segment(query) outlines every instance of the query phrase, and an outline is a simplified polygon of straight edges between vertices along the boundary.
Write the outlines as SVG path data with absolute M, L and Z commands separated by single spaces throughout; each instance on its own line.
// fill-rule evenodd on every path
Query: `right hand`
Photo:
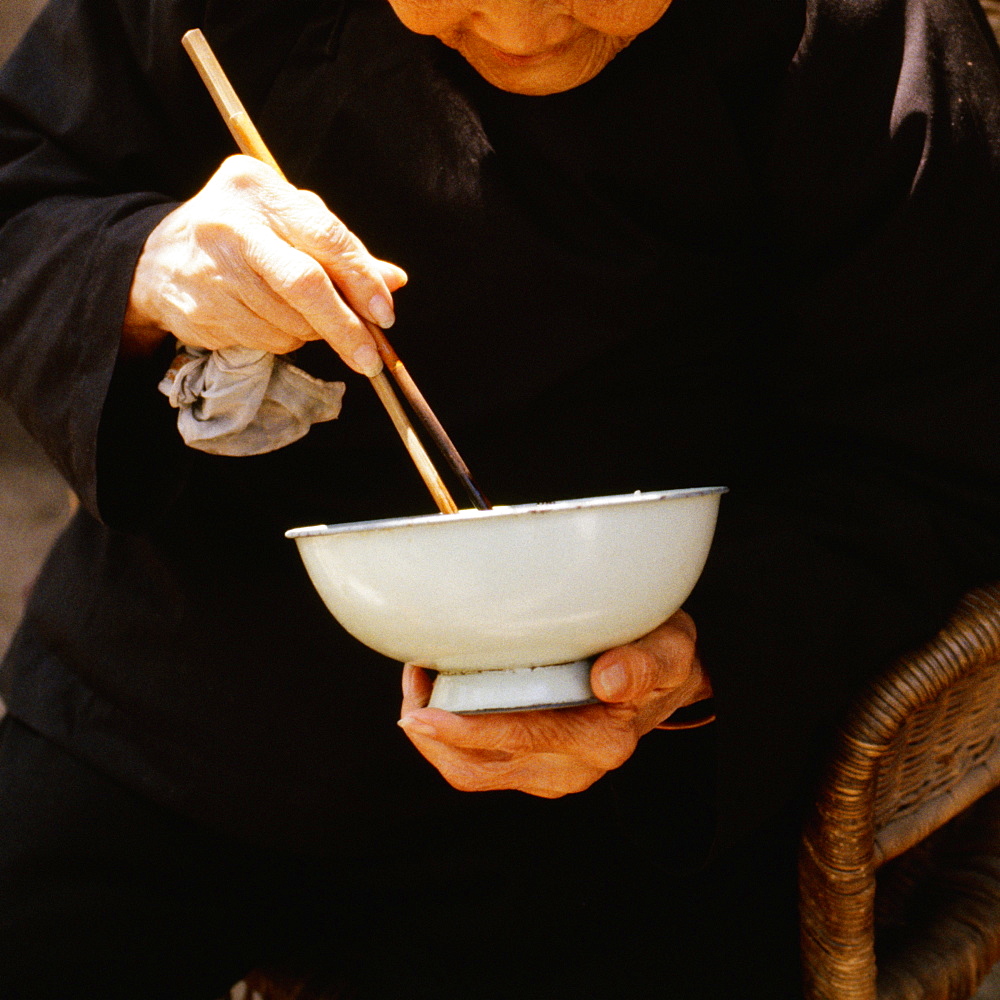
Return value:
M 308 340 L 325 340 L 351 368 L 370 377 L 382 368 L 375 345 L 358 314 L 383 328 L 393 325 L 392 293 L 406 282 L 406 273 L 391 263 L 376 259 L 314 193 L 292 187 L 267 165 L 240 155 L 228 158 L 199 193 L 166 216 L 149 236 L 136 267 L 125 320 L 123 348 L 133 352 L 147 352 L 169 333 L 186 345 L 210 349 L 243 346 L 279 354 L 295 350 Z

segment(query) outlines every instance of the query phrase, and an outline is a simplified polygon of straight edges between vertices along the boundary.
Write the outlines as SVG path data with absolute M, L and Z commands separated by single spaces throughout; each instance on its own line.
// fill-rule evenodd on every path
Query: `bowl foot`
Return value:
M 575 706 L 596 702 L 589 680 L 591 660 L 580 660 L 568 663 L 536 667 L 500 669 L 455 673 L 439 673 L 435 680 L 429 706 L 461 714 L 474 714 L 509 711 L 521 711 Z

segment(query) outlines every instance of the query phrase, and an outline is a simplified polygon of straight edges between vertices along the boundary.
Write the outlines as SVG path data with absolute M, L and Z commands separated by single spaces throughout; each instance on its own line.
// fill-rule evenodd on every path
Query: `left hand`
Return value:
M 634 751 L 639 739 L 679 708 L 711 696 L 711 686 L 696 655 L 694 622 L 682 611 L 639 641 L 603 653 L 591 667 L 591 685 L 601 703 L 574 708 L 466 716 L 427 707 L 432 681 L 421 667 L 409 663 L 404 669 L 402 718 L 399 723 L 416 747 L 458 791 L 514 790 L 550 799 L 585 790 L 607 772 L 622 765 Z

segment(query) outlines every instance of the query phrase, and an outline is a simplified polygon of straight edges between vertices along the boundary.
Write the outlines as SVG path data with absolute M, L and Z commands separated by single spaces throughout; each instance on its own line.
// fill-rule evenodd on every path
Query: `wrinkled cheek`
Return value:
M 575 79 L 571 86 L 577 86 L 588 81 L 598 75 L 630 42 L 631 38 L 622 38 L 603 35 L 594 35 L 587 51 L 578 58 L 576 64 L 571 71 Z
M 634 37 L 653 26 L 662 16 L 670 5 L 671 0 L 573 0 L 571 7 L 572 16 L 578 21 L 603 34 L 625 40 L 621 47 Z

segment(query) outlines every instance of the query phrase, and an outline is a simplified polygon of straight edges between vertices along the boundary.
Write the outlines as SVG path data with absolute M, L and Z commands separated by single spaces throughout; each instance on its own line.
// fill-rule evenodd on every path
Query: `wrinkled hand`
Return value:
M 136 268 L 125 323 L 125 346 L 137 350 L 153 346 L 169 332 L 184 344 L 211 349 L 241 346 L 282 354 L 300 347 L 305 341 L 323 339 L 355 370 L 371 376 L 381 369 L 374 342 L 355 312 L 384 328 L 394 321 L 392 293 L 406 282 L 406 274 L 393 264 L 375 259 L 314 193 L 294 188 L 269 167 L 245 155 L 228 158 L 200 192 L 164 218 L 148 238 Z
M 695 625 L 688 614 L 679 611 L 667 622 L 635 643 L 608 651 L 598 658 L 591 670 L 591 686 L 602 703 L 575 708 L 472 716 L 462 716 L 426 707 L 432 685 L 427 673 L 411 663 L 404 668 L 402 717 L 399 724 L 420 752 L 433 764 L 453 787 L 463 791 L 514 789 L 550 799 L 586 789 L 606 773 L 622 764 L 631 756 L 640 738 L 679 708 L 711 696 L 711 686 L 695 653 Z

